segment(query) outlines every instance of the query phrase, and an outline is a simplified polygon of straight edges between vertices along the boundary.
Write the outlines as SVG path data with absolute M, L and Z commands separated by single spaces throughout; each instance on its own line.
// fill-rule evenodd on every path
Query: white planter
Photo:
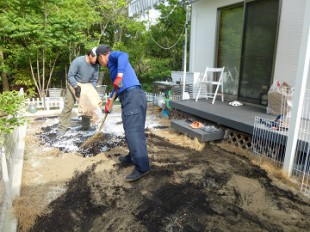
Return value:
M 50 88 L 48 89 L 49 95 L 49 97 L 61 97 L 62 95 L 62 93 L 63 89 L 59 88 Z
M 107 86 L 105 85 L 98 85 L 100 86 L 96 86 L 96 90 L 101 98 L 102 97 L 105 95 L 106 89 Z

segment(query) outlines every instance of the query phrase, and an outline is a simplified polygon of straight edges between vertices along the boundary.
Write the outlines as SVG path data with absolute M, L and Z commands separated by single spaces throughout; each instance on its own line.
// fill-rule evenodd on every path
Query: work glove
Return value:
M 113 84 L 115 90 L 117 90 L 123 86 L 123 82 L 122 81 L 123 78 L 121 76 L 117 76 Z
M 75 95 L 78 99 L 80 97 L 81 91 L 81 87 L 79 86 L 78 85 L 75 89 Z
M 110 97 L 107 101 L 106 105 L 105 106 L 105 110 L 104 108 L 105 113 L 110 113 L 112 110 L 112 100 Z

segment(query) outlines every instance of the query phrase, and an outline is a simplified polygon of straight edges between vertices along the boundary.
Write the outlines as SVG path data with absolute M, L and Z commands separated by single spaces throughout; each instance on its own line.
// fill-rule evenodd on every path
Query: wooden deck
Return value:
M 174 109 L 179 111 L 184 112 L 215 123 L 219 125 L 249 134 L 253 134 L 254 125 L 254 121 L 256 116 L 264 118 L 271 120 L 275 120 L 276 116 L 266 114 L 266 108 L 262 108 L 244 104 L 243 106 L 235 107 L 230 106 L 226 101 L 222 102 L 218 100 L 215 101 L 215 104 L 211 104 L 211 100 L 200 99 L 196 102 L 192 100 L 172 101 L 170 102 L 170 106 Z

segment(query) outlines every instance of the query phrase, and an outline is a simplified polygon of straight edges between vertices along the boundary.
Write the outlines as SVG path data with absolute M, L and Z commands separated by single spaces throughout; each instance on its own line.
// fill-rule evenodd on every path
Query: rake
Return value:
M 89 146 L 91 144 L 92 144 L 97 141 L 102 140 L 101 130 L 102 130 L 104 123 L 108 115 L 108 113 L 105 113 L 104 117 L 101 123 L 98 131 L 92 136 L 85 141 L 80 147 L 81 148 L 83 148 Z M 113 105 L 115 99 L 118 91 L 116 89 L 116 92 L 115 90 L 111 99 L 111 105 Z

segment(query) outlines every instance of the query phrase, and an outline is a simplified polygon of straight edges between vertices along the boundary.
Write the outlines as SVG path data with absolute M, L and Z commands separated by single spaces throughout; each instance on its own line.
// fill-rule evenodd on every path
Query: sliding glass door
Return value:
M 217 66 L 221 67 L 225 66 L 226 73 L 225 78 L 224 93 L 227 94 L 236 96 L 238 91 L 239 78 L 240 60 L 241 49 L 242 41 L 243 19 L 243 5 L 244 4 L 225 8 L 220 10 L 219 17 L 219 25 L 218 48 L 218 55 Z
M 227 67 L 227 74 L 225 80 L 226 85 L 225 92 L 227 94 L 234 95 L 236 99 L 247 102 L 264 105 L 266 95 L 272 81 L 278 21 L 279 9 L 279 0 L 258 0 L 254 1 L 247 1 L 243 4 L 220 9 L 219 14 L 218 46 L 217 65 Z M 230 26 L 225 22 L 231 20 L 238 23 L 230 23 Z M 230 15 L 234 15 L 232 19 Z

